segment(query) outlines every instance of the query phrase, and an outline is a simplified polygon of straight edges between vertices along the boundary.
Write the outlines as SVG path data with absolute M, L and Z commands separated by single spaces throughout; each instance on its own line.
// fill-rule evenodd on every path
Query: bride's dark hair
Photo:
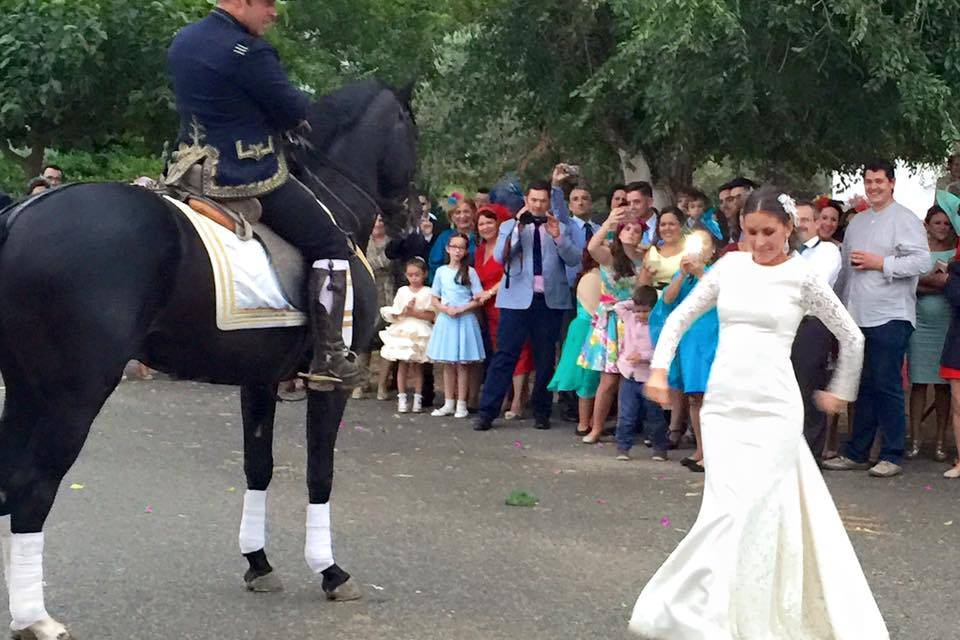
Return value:
M 746 201 L 741 215 L 744 219 L 748 214 L 761 211 L 776 216 L 783 225 L 792 225 L 793 229 L 788 239 L 789 246 L 791 251 L 799 248 L 801 244 L 797 227 L 792 214 L 787 212 L 779 198 L 786 193 L 772 185 L 764 185 L 751 192 Z

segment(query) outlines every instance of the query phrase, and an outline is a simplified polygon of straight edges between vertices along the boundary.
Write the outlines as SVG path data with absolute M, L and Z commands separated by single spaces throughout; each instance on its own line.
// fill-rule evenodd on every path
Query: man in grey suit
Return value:
M 565 267 L 578 265 L 581 255 L 570 239 L 565 225 L 561 223 L 548 211 L 550 200 L 550 183 L 534 182 L 528 187 L 524 206 L 515 218 L 501 225 L 494 254 L 504 262 L 505 272 L 498 292 L 496 305 L 501 311 L 496 351 L 488 369 L 482 392 L 480 410 L 474 429 L 481 431 L 488 430 L 499 413 L 504 398 L 512 383 L 512 373 L 524 343 L 530 339 L 536 370 L 535 384 L 531 399 L 536 428 L 548 429 L 553 400 L 546 387 L 554 372 L 557 343 L 564 313 L 572 305 Z

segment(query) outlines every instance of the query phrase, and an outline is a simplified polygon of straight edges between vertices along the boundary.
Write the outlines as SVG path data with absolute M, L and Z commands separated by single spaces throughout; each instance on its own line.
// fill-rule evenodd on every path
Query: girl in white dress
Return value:
M 380 352 L 381 358 L 399 363 L 396 377 L 398 393 L 398 413 L 406 413 L 411 411 L 407 395 L 408 385 L 412 385 L 414 389 L 412 411 L 419 414 L 422 410 L 423 372 L 421 364 L 428 361 L 426 351 L 432 331 L 432 322 L 434 318 L 432 290 L 424 285 L 427 274 L 427 264 L 421 257 L 414 257 L 405 264 L 405 275 L 409 284 L 398 289 L 392 305 L 381 308 L 381 315 L 391 325 L 379 333 L 383 345 Z
M 669 318 L 659 338 L 646 391 L 653 401 L 668 402 L 667 372 L 681 336 L 697 317 L 716 305 L 720 321 L 719 343 L 701 414 L 703 445 L 706 455 L 705 487 L 700 512 L 691 530 L 644 588 L 633 611 L 629 630 L 648 640 L 888 640 L 888 633 L 835 506 L 802 434 L 803 405 L 789 356 L 796 330 L 803 315 L 816 315 L 837 337 L 841 346 L 837 369 L 828 391 L 819 391 L 818 404 L 829 413 L 836 413 L 856 396 L 863 355 L 863 336 L 832 290 L 809 271 L 802 260 L 789 258 L 788 240 L 794 229 L 792 201 L 767 186 L 751 194 L 744 209 L 744 233 L 752 251 L 734 252 L 721 259 Z

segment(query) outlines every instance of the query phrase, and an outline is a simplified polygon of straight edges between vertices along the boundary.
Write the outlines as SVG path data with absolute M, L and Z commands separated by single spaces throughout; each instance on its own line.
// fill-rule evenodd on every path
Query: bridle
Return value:
M 319 150 L 306 138 L 298 134 L 290 134 L 288 139 L 297 168 L 318 187 L 331 196 L 332 200 L 350 215 L 353 220 L 355 229 L 359 230 L 361 226 L 361 219 L 354 208 L 348 204 L 315 172 L 309 167 L 310 163 L 304 161 L 303 155 L 315 160 L 341 177 L 351 189 L 357 193 L 374 208 L 375 212 L 385 221 L 388 219 L 380 200 L 361 185 L 348 169 L 325 153 Z M 351 239 L 352 235 L 341 227 L 334 216 L 330 213 L 337 227 Z M 397 211 L 401 211 L 404 205 L 400 204 L 395 207 Z M 396 202 L 396 198 L 389 201 Z

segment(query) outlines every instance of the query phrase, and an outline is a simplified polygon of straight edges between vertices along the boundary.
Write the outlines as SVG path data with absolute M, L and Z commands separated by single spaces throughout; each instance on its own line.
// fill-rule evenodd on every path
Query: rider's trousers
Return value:
M 290 177 L 288 181 L 272 192 L 259 198 L 263 207 L 262 221 L 280 236 L 298 248 L 310 264 L 319 259 L 348 259 L 351 255 L 346 236 L 334 223 L 310 190 L 295 178 Z

